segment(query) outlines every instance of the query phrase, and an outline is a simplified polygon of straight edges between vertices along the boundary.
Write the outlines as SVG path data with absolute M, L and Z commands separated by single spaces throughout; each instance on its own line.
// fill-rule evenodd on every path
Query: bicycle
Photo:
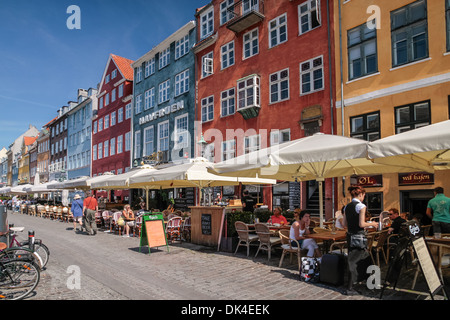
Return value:
M 34 251 L 41 259 L 42 264 L 42 268 L 45 268 L 48 262 L 50 254 L 50 252 L 47 246 L 42 243 L 42 240 L 38 239 L 34 239 Z M 15 247 L 19 248 L 28 247 L 31 249 L 30 243 L 30 239 L 20 242 L 16 239 L 18 232 L 23 232 L 24 228 L 25 227 L 10 227 L 10 234 L 11 240 L 9 246 L 9 248 L 13 248 Z

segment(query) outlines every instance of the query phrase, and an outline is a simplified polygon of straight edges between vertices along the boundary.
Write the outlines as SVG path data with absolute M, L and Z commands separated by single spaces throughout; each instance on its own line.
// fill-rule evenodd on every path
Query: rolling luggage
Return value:
M 321 282 L 337 286 L 344 284 L 345 273 L 346 269 L 346 257 L 342 254 L 326 254 L 322 256 L 320 268 L 320 282 Z

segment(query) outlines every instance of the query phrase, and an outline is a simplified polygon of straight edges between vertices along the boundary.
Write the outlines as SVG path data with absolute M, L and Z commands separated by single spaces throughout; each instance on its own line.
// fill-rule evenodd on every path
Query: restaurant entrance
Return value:
M 409 190 L 407 191 L 400 191 L 400 212 L 409 212 L 411 218 L 418 214 L 422 216 L 420 220 L 422 225 L 426 225 L 431 224 L 431 219 L 427 218 L 426 212 L 428 201 L 434 197 L 433 190 Z

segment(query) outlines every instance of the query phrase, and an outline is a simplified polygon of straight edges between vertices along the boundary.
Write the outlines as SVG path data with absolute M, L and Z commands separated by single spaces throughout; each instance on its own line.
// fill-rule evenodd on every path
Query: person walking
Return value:
M 89 194 L 89 196 L 84 199 L 83 204 L 83 213 L 85 218 L 85 222 L 84 226 L 86 230 L 86 232 L 90 235 L 96 235 L 97 233 L 97 227 L 95 217 L 95 215 L 98 210 L 98 203 L 95 197 L 94 196 L 92 190 Z
M 450 233 L 450 199 L 444 195 L 444 189 L 441 187 L 436 187 L 434 190 L 435 197 L 428 202 L 427 209 L 426 213 L 429 218 L 432 219 L 433 233 Z
M 74 230 L 75 232 L 77 229 L 77 221 L 80 225 L 80 231 L 82 231 L 82 227 L 83 207 L 83 200 L 82 200 L 80 195 L 76 194 L 73 199 L 71 207 L 71 211 L 73 216 L 73 220 Z

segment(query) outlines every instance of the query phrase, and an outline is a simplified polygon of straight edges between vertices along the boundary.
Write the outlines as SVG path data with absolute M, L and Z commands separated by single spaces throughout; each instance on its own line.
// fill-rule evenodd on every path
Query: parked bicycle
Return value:
M 42 240 L 38 239 L 34 239 L 34 243 L 30 243 L 30 239 L 23 241 L 19 242 L 17 239 L 18 233 L 24 231 L 24 227 L 10 227 L 9 229 L 11 241 L 10 240 L 9 248 L 15 248 L 13 247 L 22 248 L 27 247 L 31 249 L 41 258 L 42 262 L 42 268 L 45 268 L 49 260 L 50 252 L 47 246 L 42 243 Z

